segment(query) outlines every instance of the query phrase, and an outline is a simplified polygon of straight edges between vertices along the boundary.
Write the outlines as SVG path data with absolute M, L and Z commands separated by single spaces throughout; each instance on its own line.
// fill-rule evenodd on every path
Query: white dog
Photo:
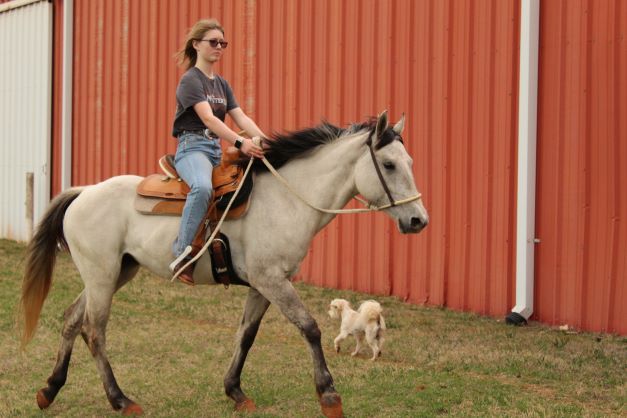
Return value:
M 357 311 L 352 309 L 349 302 L 343 299 L 334 299 L 329 306 L 328 315 L 334 319 L 341 319 L 341 323 L 340 334 L 335 338 L 334 343 L 335 350 L 339 353 L 340 349 L 340 343 L 350 335 L 354 336 L 356 340 L 356 347 L 351 356 L 357 355 L 361 348 L 361 344 L 365 335 L 366 341 L 373 351 L 373 361 L 380 355 L 384 339 L 384 332 L 386 328 L 384 319 L 382 315 L 382 308 L 378 302 L 371 300 L 363 302 Z

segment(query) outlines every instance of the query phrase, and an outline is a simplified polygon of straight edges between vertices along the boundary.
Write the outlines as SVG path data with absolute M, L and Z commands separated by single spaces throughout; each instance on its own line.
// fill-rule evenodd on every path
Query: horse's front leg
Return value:
M 291 282 L 285 279 L 278 279 L 265 282 L 256 286 L 259 292 L 279 308 L 284 315 L 299 329 L 309 345 L 314 365 L 314 377 L 316 388 L 320 401 L 322 412 L 327 418 L 343 417 L 341 399 L 334 387 L 333 379 L 328 369 L 321 344 L 321 333 L 315 320 L 305 308 Z
M 254 402 L 247 397 L 241 389 L 240 384 L 241 373 L 249 350 L 253 343 L 259 328 L 261 321 L 269 306 L 270 302 L 255 289 L 250 288 L 246 302 L 241 323 L 236 336 L 235 351 L 232 358 L 230 366 L 224 378 L 224 385 L 226 394 L 236 402 L 236 410 L 254 411 L 256 408 Z

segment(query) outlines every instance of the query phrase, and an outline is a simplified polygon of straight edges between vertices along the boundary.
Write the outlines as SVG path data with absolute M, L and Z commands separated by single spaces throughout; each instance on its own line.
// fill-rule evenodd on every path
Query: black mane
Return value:
M 376 118 L 370 118 L 366 122 L 351 125 L 347 128 L 340 128 L 325 121 L 314 127 L 306 128 L 301 130 L 288 132 L 283 134 L 275 134 L 268 140 L 264 141 L 265 153 L 266 159 L 277 169 L 289 161 L 304 155 L 313 150 L 338 138 L 362 131 L 367 131 L 369 135 L 373 134 L 376 127 Z M 396 139 L 403 140 L 389 127 L 375 144 L 375 149 L 379 149 L 387 145 Z M 255 160 L 252 168 L 255 171 L 262 171 L 267 169 L 261 160 Z M 249 161 L 247 160 L 239 162 L 244 165 Z

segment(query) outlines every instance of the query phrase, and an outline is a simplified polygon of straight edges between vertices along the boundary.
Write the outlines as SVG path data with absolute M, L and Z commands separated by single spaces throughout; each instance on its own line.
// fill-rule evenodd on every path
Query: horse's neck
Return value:
M 303 158 L 286 165 L 281 171 L 282 175 L 287 179 L 291 186 L 305 197 L 312 204 L 323 209 L 339 209 L 345 206 L 357 193 L 354 177 L 354 168 L 357 161 L 363 152 L 363 139 L 361 135 L 343 138 L 323 146 L 308 158 Z M 335 215 L 315 211 L 315 221 L 319 230 L 333 219 Z M 287 191 L 286 199 L 298 200 L 299 199 Z

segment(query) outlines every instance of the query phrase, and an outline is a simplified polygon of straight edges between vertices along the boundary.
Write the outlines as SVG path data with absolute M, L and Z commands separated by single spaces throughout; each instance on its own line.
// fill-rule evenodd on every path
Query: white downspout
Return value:
M 533 313 L 534 279 L 534 247 L 536 242 L 535 233 L 536 142 L 537 128 L 538 65 L 539 26 L 540 0 L 521 0 L 519 100 L 518 131 L 518 173 L 516 255 L 516 304 L 510 314 L 506 318 L 506 322 L 519 325 L 525 323 Z
M 65 190 L 71 186 L 72 174 L 72 94 L 73 70 L 73 0 L 63 0 L 63 42 L 62 65 L 62 89 L 61 140 L 61 190 Z

